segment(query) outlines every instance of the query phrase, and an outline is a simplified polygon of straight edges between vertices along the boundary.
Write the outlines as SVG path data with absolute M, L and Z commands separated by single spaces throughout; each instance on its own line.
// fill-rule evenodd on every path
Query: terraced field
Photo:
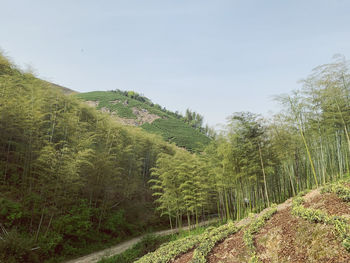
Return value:
M 179 240 L 166 244 L 154 252 L 148 254 L 137 261 L 139 263 L 164 263 L 168 262 L 185 263 L 203 263 L 207 262 L 214 263 L 230 262 L 237 263 L 246 262 L 250 263 L 255 262 L 267 263 L 294 262 L 350 262 L 350 226 L 349 222 L 350 214 L 350 187 L 348 183 L 332 184 L 320 189 L 313 190 L 308 193 L 304 192 L 280 205 L 265 209 L 260 214 L 251 216 L 238 222 L 231 222 L 218 228 L 209 228 L 204 234 Z

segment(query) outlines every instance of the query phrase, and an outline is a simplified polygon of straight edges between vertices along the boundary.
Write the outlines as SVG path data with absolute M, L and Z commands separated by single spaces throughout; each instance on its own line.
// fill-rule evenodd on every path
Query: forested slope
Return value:
M 161 224 L 159 217 L 154 211 L 153 199 L 147 183 L 150 177 L 150 169 L 154 166 L 158 153 L 174 154 L 176 148 L 163 141 L 161 137 L 147 133 L 139 128 L 119 125 L 107 114 L 103 114 L 84 104 L 74 97 L 64 95 L 60 89 L 52 88 L 52 85 L 19 70 L 0 55 L 0 262 L 40 262 L 70 255 L 81 254 L 142 232 L 151 225 L 155 228 Z

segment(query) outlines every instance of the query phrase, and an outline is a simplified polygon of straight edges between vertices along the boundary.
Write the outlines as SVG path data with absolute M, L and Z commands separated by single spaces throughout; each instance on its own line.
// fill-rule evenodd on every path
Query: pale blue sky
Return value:
M 93 0 L 30 0 L 0 0 L 0 48 L 19 65 L 23 67 L 28 64 L 34 68 L 39 77 L 81 92 L 112 89 L 133 90 L 145 95 L 155 102 L 170 109 L 182 112 L 188 107 L 202 114 L 210 125 L 225 122 L 225 118 L 234 112 L 247 110 L 268 116 L 269 110 L 277 111 L 279 107 L 272 99 L 273 95 L 289 92 L 299 87 L 298 80 L 307 76 L 314 67 L 331 61 L 332 56 L 337 53 L 350 57 L 350 1 L 330 0 L 277 1 L 263 0 L 250 1 L 218 0 L 127 0 L 121 1 Z

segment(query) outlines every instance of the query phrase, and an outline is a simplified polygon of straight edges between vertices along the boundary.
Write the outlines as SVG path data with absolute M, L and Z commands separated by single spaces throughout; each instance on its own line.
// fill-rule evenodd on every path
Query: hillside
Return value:
M 141 127 L 148 132 L 161 135 L 166 141 L 173 142 L 179 147 L 183 147 L 190 151 L 200 151 L 211 141 L 205 134 L 185 123 L 182 116 L 176 113 L 171 112 L 160 106 L 152 103 L 149 99 L 132 92 L 110 91 L 93 91 L 95 92 L 82 93 L 75 95 L 79 98 L 82 99 L 91 106 L 93 106 L 102 111 L 110 113 L 118 122 L 128 125 Z
M 164 141 L 160 136 L 148 133 L 137 127 L 130 127 L 118 124 L 108 115 L 88 106 L 72 96 L 64 95 L 72 91 L 39 79 L 29 73 L 21 71 L 0 54 L 0 247 L 0 262 L 12 263 L 25 262 L 59 262 L 66 258 L 83 254 L 115 244 L 130 237 L 139 235 L 150 229 L 164 228 L 164 220 L 155 209 L 154 198 L 147 182 L 159 154 L 173 154 L 179 149 Z
M 62 92 L 67 95 L 73 94 L 77 94 L 78 92 L 68 88 L 62 86 L 51 82 L 49 82 L 42 80 L 43 82 L 47 84 L 52 88 Z
M 328 185 L 322 188 L 308 192 L 304 192 L 280 205 L 267 208 L 258 214 L 251 216 L 240 221 L 228 223 L 217 228 L 210 228 L 202 234 L 177 240 L 164 245 L 154 252 L 150 253 L 135 262 L 139 263 L 164 263 L 168 262 L 185 263 L 203 263 L 208 262 L 212 263 L 227 262 L 233 263 L 256 262 L 270 263 L 291 262 L 298 262 L 302 263 L 309 262 L 350 262 L 350 208 L 349 204 L 350 198 L 350 184 L 348 180 L 344 182 Z

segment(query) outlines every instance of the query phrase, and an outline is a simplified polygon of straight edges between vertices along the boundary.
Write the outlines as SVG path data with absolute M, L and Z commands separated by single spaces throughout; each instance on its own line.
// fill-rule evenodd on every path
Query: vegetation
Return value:
M 273 206 L 273 207 L 253 221 L 248 228 L 244 233 L 244 237 L 243 238 L 246 245 L 249 250 L 250 255 L 251 257 L 249 262 L 253 263 L 256 262 L 260 262 L 256 255 L 255 247 L 254 242 L 254 237 L 253 235 L 257 233 L 263 226 L 267 220 L 269 220 L 272 216 L 274 214 L 278 211 L 277 210 L 276 206 Z
M 155 228 L 164 227 L 160 218 L 154 211 L 153 199 L 147 183 L 150 178 L 151 169 L 155 164 L 159 153 L 175 154 L 176 148 L 168 144 L 159 137 L 145 132 L 135 127 L 124 127 L 112 121 L 109 116 L 79 102 L 76 98 L 64 95 L 61 91 L 27 73 L 22 72 L 0 55 L 0 220 L 1 226 L 0 237 L 0 261 L 6 259 L 6 262 L 36 262 L 67 257 L 84 253 L 107 246 L 143 232 L 151 226 Z
M 224 239 L 228 236 L 235 233 L 239 230 L 234 224 L 233 222 L 229 222 L 229 223 L 220 227 L 214 229 L 203 234 L 201 238 L 201 242 L 198 245 L 193 254 L 193 259 L 189 262 L 194 263 L 203 263 L 207 262 L 206 258 L 209 253 L 216 244 L 220 241 Z
M 304 199 L 299 196 L 293 199 L 293 207 L 292 212 L 293 214 L 311 222 L 317 223 L 321 223 L 333 226 L 337 235 L 341 238 L 343 246 L 350 252 L 350 225 L 348 222 L 347 218 L 338 216 L 331 216 L 324 212 L 318 209 L 305 208 L 303 205 Z
M 98 104 L 96 109 L 106 109 L 122 118 L 132 119 L 136 119 L 137 117 L 134 112 L 134 109 L 143 110 L 162 118 L 157 119 L 151 123 L 139 123 L 143 129 L 149 132 L 161 135 L 166 141 L 173 142 L 179 147 L 183 147 L 190 151 L 195 152 L 202 151 L 206 145 L 211 141 L 206 134 L 213 136 L 213 130 L 208 127 L 202 128 L 203 121 L 203 117 L 196 113 L 188 111 L 194 119 L 189 120 L 176 112 L 174 113 L 163 108 L 157 104 L 153 104 L 149 99 L 132 91 L 123 91 L 117 90 L 106 92 L 99 91 L 77 94 L 76 96 L 86 101 L 94 101 Z
M 161 135 L 165 140 L 170 142 L 174 142 L 177 146 L 182 147 L 192 152 L 202 151 L 206 145 L 210 142 L 210 139 L 199 131 L 190 127 L 185 123 L 181 120 L 172 118 L 166 119 L 158 119 L 151 123 L 152 124 L 146 123 L 141 126 L 147 131 Z
M 193 236 L 188 236 L 188 237 L 169 242 L 169 243 L 162 246 L 158 249 L 152 253 L 150 253 L 146 255 L 140 259 L 134 262 L 141 263 L 166 263 L 176 258 L 177 256 L 182 254 L 193 248 L 195 246 L 201 241 L 201 235 L 195 235 Z
M 340 198 L 344 201 L 346 202 L 350 202 L 350 189 L 347 187 L 346 187 L 339 183 L 335 184 L 331 184 L 326 186 L 322 188 L 322 192 L 330 192 L 334 193 Z
M 283 111 L 268 120 L 249 112 L 234 113 L 229 119 L 226 129 L 214 139 L 201 155 L 191 155 L 187 153 L 178 153 L 173 156 L 161 155 L 152 174 L 154 178 L 150 181 L 153 186 L 159 209 L 172 220 L 180 221 L 183 214 L 193 222 L 198 214 L 203 216 L 214 211 L 224 220 L 243 218 L 251 212 L 257 212 L 273 203 L 279 203 L 305 189 L 310 189 L 319 185 L 338 180 L 349 174 L 350 148 L 349 131 L 350 115 L 350 98 L 348 62 L 338 57 L 333 63 L 320 66 L 303 82 L 304 86 L 301 90 L 277 98 L 285 107 Z
M 157 249 L 161 245 L 164 243 L 171 241 L 173 239 L 173 235 L 161 236 L 159 236 L 151 234 L 147 235 L 139 242 L 132 247 L 120 254 L 118 254 L 112 257 L 100 260 L 99 263 L 131 263 L 135 261 L 139 258 L 150 252 L 152 252 Z
M 102 259 L 99 263 L 130 263 L 134 262 L 138 259 L 145 255 L 154 251 L 162 245 L 167 242 L 179 240 L 184 240 L 192 236 L 197 236 L 207 231 L 207 229 L 212 229 L 215 225 L 211 224 L 210 226 L 203 226 L 193 229 L 186 231 L 181 231 L 175 234 L 171 234 L 166 236 L 162 236 L 149 234 L 145 236 L 142 240 L 129 249 L 120 254 L 107 258 Z M 157 256 L 157 253 L 153 254 Z M 149 257 L 152 258 L 153 256 Z

